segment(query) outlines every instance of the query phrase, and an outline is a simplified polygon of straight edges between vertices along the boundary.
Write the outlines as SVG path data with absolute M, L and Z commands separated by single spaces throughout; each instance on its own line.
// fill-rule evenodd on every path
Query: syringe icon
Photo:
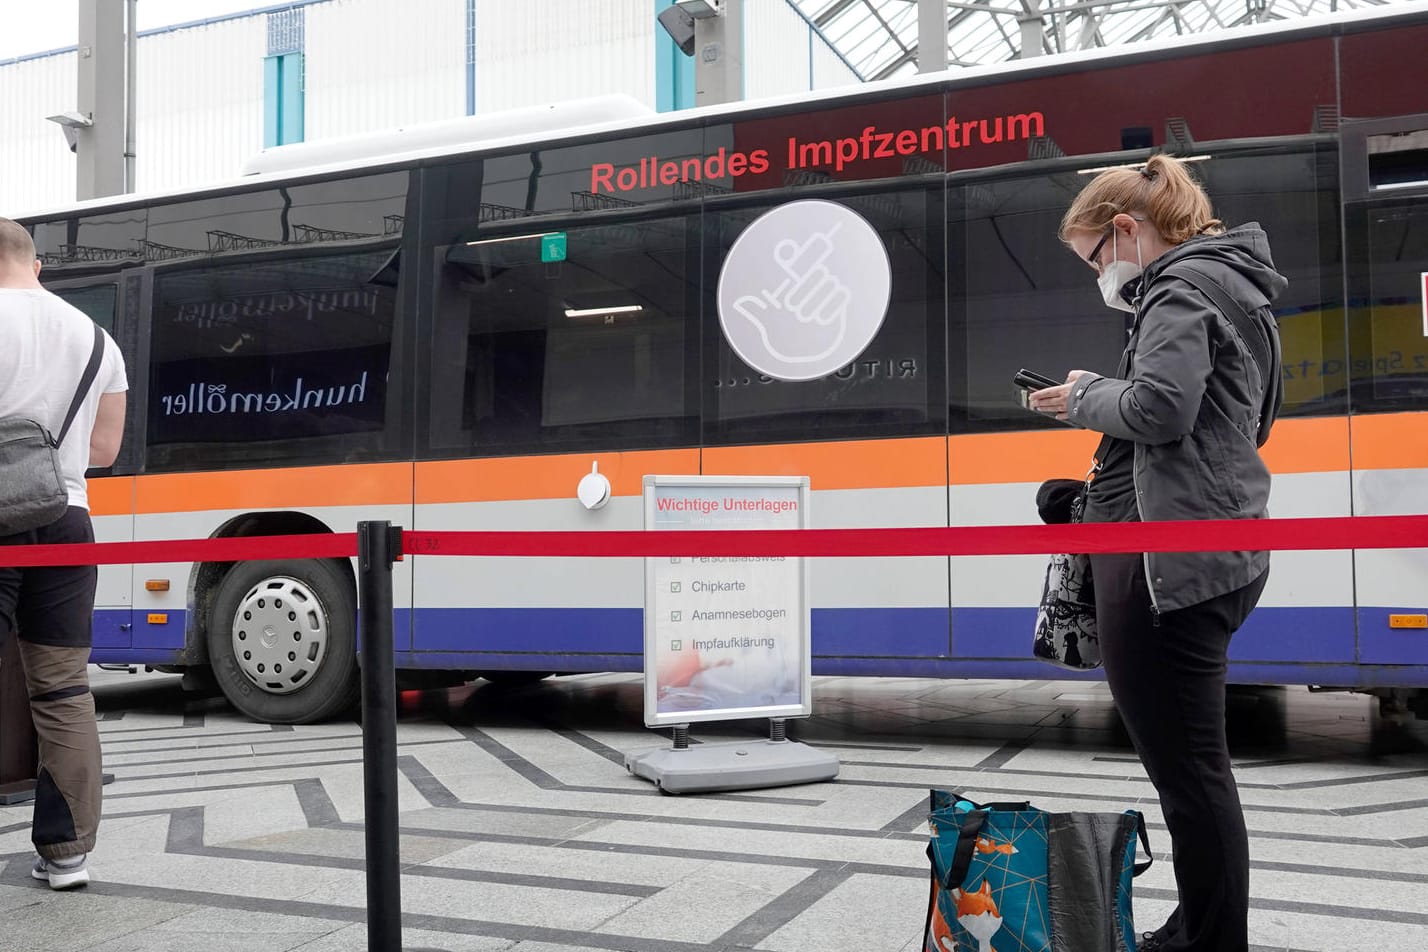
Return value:
M 780 240 L 773 249 L 773 259 L 786 276 L 775 288 L 762 290 L 758 295 L 745 295 L 733 301 L 733 309 L 757 327 L 770 354 L 787 363 L 803 363 L 821 360 L 835 351 L 841 345 L 846 329 L 846 320 L 852 297 L 850 289 L 834 276 L 825 263 L 835 250 L 833 240 L 843 223 L 834 223 L 827 230 L 815 232 L 802 242 L 792 239 Z M 792 315 L 801 324 L 813 324 L 823 327 L 838 325 L 837 334 L 819 353 L 799 356 L 783 354 L 771 343 L 764 320 L 771 310 Z

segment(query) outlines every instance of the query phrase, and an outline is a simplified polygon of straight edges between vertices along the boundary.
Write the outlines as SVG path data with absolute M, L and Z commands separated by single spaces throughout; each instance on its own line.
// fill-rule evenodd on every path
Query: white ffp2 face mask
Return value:
M 1137 235 L 1137 263 L 1116 259 L 1116 240 L 1118 232 L 1113 228 L 1113 260 L 1105 266 L 1098 279 L 1098 284 L 1105 303 L 1111 308 L 1133 313 L 1136 309 L 1121 294 L 1122 289 L 1142 273 L 1140 242 Z

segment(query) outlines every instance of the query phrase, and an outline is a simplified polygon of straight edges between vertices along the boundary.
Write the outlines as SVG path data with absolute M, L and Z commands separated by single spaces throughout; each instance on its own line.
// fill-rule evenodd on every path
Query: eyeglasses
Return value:
M 1114 227 L 1108 228 L 1094 248 L 1085 259 L 1090 266 L 1098 273 L 1102 271 L 1102 267 L 1099 262 L 1099 256 L 1105 244 L 1109 239 L 1113 233 Z

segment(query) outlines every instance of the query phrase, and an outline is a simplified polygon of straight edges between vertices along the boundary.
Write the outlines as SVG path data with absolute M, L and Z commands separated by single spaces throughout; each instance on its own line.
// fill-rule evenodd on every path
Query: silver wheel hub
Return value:
M 305 687 L 313 678 L 322 664 L 329 642 L 328 618 L 325 608 L 312 589 L 300 580 L 289 577 L 271 577 L 258 583 L 241 600 L 232 622 L 232 651 L 239 668 L 256 687 L 269 694 L 288 694 Z

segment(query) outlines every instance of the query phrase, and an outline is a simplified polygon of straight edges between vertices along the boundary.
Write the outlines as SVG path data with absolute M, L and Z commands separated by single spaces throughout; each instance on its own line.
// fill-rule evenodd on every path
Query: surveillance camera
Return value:
M 660 12 L 657 17 L 660 24 L 674 41 L 681 52 L 688 57 L 693 55 L 695 44 L 695 21 L 693 16 L 681 6 L 671 6 Z
M 47 117 L 47 120 L 60 125 L 71 152 L 77 152 L 78 133 L 80 129 L 88 128 L 93 126 L 93 122 L 90 117 L 76 111 L 68 111 L 63 113 Z

